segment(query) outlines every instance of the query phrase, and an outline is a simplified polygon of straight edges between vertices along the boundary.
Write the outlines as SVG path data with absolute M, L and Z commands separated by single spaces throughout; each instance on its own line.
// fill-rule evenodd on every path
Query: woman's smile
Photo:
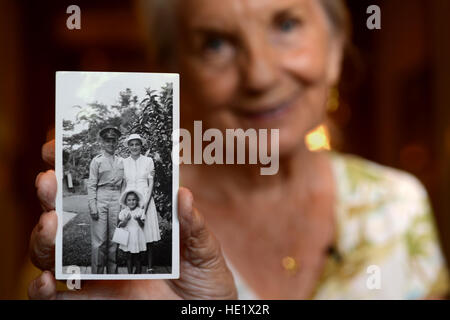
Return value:
M 270 104 L 262 104 L 256 107 L 245 107 L 233 109 L 234 113 L 240 117 L 250 121 L 263 122 L 277 121 L 289 115 L 291 110 L 296 107 L 296 102 L 298 98 L 298 94 L 296 94 L 287 99 L 280 99 L 279 102 Z

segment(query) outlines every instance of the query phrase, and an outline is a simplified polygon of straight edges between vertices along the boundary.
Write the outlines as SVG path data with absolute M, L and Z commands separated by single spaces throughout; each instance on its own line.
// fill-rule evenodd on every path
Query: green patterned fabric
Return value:
M 330 152 L 337 188 L 336 210 L 337 230 L 335 245 L 341 259 L 329 258 L 321 279 L 312 298 L 317 299 L 417 299 L 440 296 L 446 294 L 449 288 L 448 271 L 441 251 L 431 208 L 426 191 L 418 179 L 407 173 L 380 165 L 354 156 Z

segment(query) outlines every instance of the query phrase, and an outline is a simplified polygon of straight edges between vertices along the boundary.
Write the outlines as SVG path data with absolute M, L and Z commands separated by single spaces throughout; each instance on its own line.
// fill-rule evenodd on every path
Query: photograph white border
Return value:
M 173 107 L 172 162 L 172 258 L 171 273 L 163 274 L 67 274 L 62 272 L 63 270 L 62 262 L 63 258 L 62 252 L 63 248 L 63 227 L 62 223 L 58 223 L 55 247 L 55 276 L 57 280 L 77 279 L 84 280 L 110 280 L 155 279 L 178 279 L 180 271 L 180 256 L 178 206 L 179 174 L 179 168 L 178 161 L 173 161 L 173 156 L 179 156 L 179 118 L 180 114 L 179 97 L 179 74 L 173 73 L 143 73 L 135 72 L 129 73 L 125 72 L 88 72 L 90 73 L 107 73 L 113 75 L 133 74 L 146 75 L 165 79 L 169 82 L 173 82 Z M 62 189 L 60 186 L 63 180 L 63 161 L 62 157 L 63 149 L 63 113 L 61 109 L 62 100 L 60 83 L 58 79 L 68 73 L 78 73 L 82 72 L 89 73 L 86 71 L 57 71 L 55 78 L 55 170 L 58 186 L 55 207 L 58 218 L 58 221 L 63 221 L 63 208 Z

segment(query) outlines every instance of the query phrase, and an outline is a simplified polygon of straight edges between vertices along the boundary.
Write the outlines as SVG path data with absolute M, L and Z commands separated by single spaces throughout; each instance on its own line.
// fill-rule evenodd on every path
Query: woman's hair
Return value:
M 149 39 L 153 40 L 148 42 L 151 56 L 156 64 L 169 64 L 174 57 L 174 44 L 177 14 L 176 11 L 176 5 L 179 0 L 141 0 L 138 6 L 138 15 L 140 18 Z M 344 0 L 318 0 L 322 6 L 330 23 L 331 30 L 343 38 L 344 42 L 347 43 L 351 35 L 351 22 L 348 9 Z
M 337 33 L 343 36 L 346 41 L 350 39 L 351 35 L 351 21 L 349 12 L 346 4 L 344 0 L 319 0 L 332 26 L 332 30 L 337 31 Z

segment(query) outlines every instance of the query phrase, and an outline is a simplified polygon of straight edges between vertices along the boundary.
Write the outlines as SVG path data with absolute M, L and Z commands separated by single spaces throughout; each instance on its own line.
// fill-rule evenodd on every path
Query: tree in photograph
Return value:
M 119 104 L 110 106 L 97 102 L 89 103 L 87 109 L 77 105 L 73 107 L 81 109 L 77 116 L 75 122 L 68 120 L 63 120 L 63 129 L 65 133 L 63 140 L 63 154 L 64 172 L 70 172 L 75 186 L 80 185 L 81 181 L 88 178 L 90 160 L 101 152 L 101 147 L 98 140 L 98 133 L 103 127 L 111 125 L 117 127 L 123 132 L 137 119 L 138 109 L 138 97 L 132 94 L 131 89 L 127 89 L 119 93 Z M 77 133 L 72 133 L 76 125 L 87 128 Z M 85 194 L 86 190 L 76 190 Z
M 155 162 L 156 175 L 155 188 L 155 202 L 161 206 L 159 212 L 171 212 L 172 182 L 172 141 L 173 88 L 172 84 L 169 83 L 162 87 L 159 95 L 157 95 L 155 90 L 147 89 L 146 96 L 141 103 L 141 111 L 137 119 L 130 128 L 129 134 L 134 133 L 140 134 L 147 142 L 148 149 L 146 152 Z
M 142 136 L 147 142 L 147 147 L 146 154 L 154 160 L 155 168 L 155 179 L 153 195 L 158 212 L 163 219 L 160 218 L 163 240 L 167 240 L 171 239 L 171 224 L 170 224 L 172 208 L 172 158 L 173 100 L 173 87 L 171 83 L 168 83 L 161 88 L 159 95 L 156 90 L 146 89 L 146 95 L 140 104 L 140 111 L 136 120 L 129 128 L 127 134 L 136 133 Z

